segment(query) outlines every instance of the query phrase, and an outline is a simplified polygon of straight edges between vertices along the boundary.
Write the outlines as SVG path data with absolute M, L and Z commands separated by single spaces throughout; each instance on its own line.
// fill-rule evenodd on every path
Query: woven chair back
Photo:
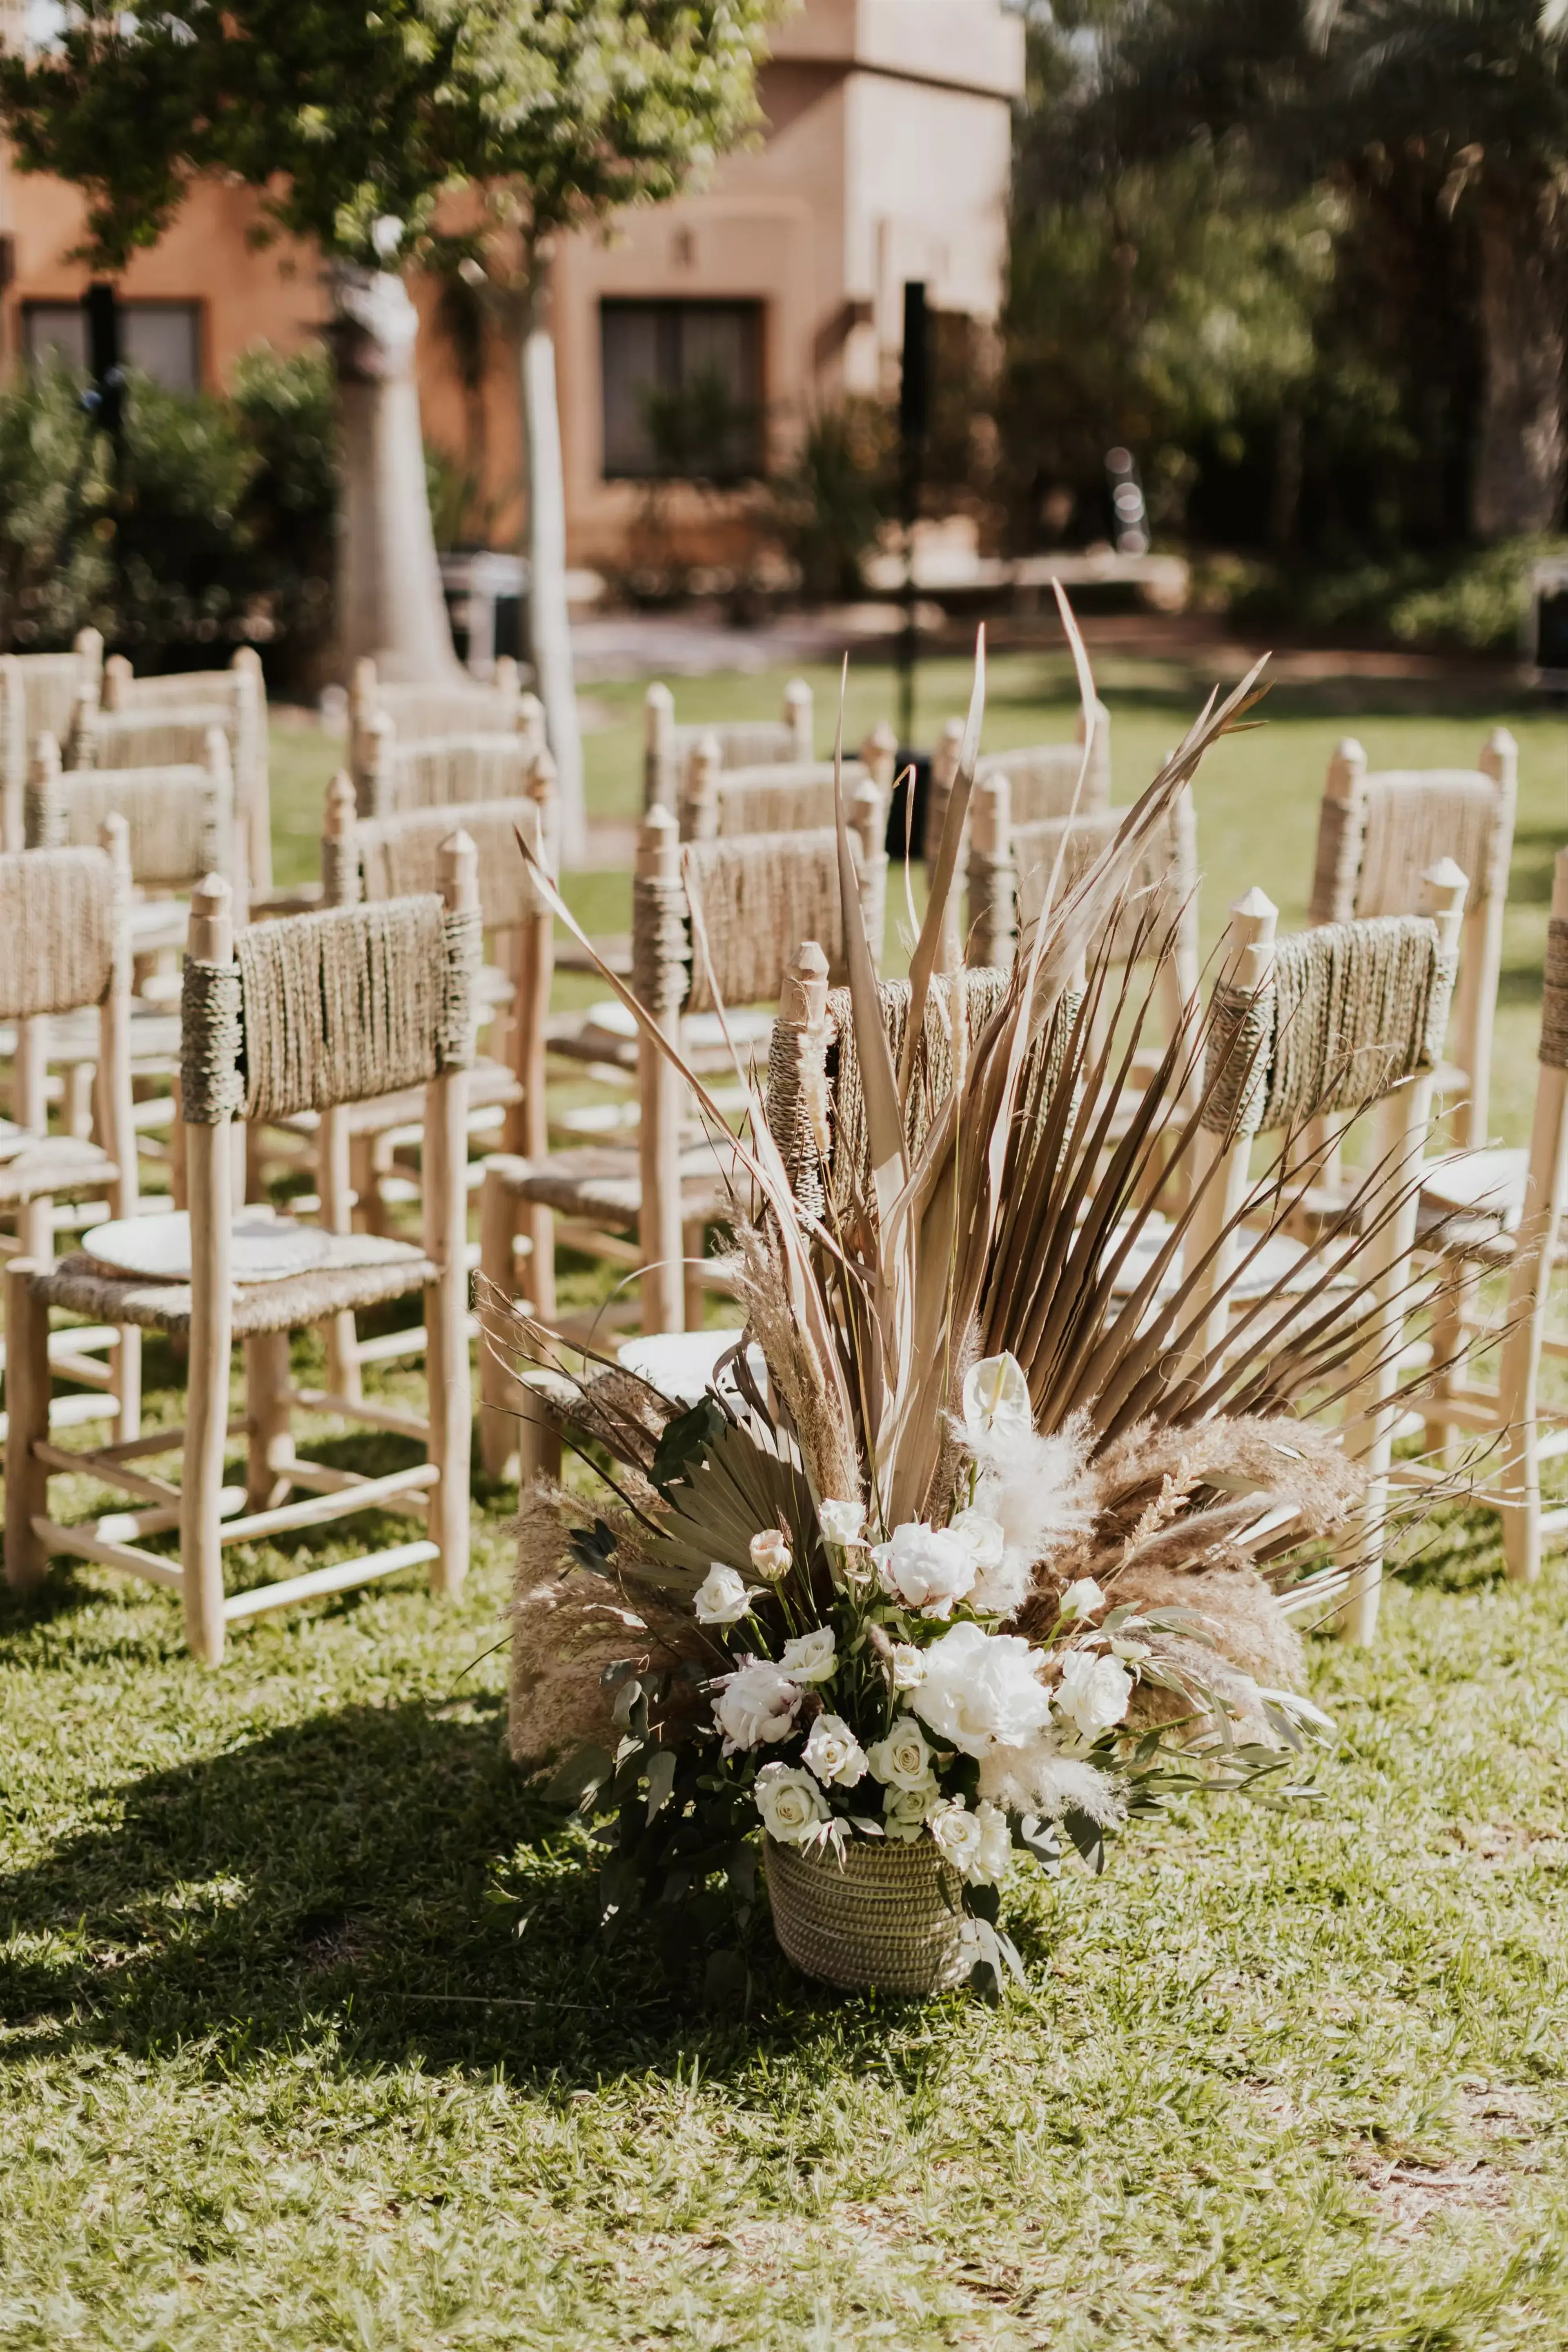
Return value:
M 235 935 L 234 965 L 214 965 L 187 955 L 182 976 L 182 1113 L 187 1120 L 211 1125 L 228 1113 L 259 1123 L 370 1099 L 431 1081 L 446 1070 L 472 1066 L 481 929 L 478 913 L 449 914 L 441 897 L 429 895 L 284 919 L 246 928 Z
M 1075 741 L 1032 745 L 982 755 L 976 763 L 976 782 L 1001 773 L 1009 779 L 1011 815 L 1015 824 L 1033 824 L 1070 814 L 1091 815 L 1109 806 L 1111 787 L 1110 717 L 1103 705 L 1097 705 L 1093 741 L 1081 792 L 1078 787 L 1083 762 L 1082 713 Z M 950 790 L 956 773 L 963 723 L 956 720 L 947 724 L 933 762 L 925 834 L 925 857 L 934 862 L 939 846 Z
M 232 776 L 225 766 L 218 763 L 51 772 L 47 753 L 37 759 L 26 793 L 26 834 L 28 847 L 86 846 L 96 842 L 106 816 L 121 814 L 127 823 L 131 876 L 138 884 L 155 890 L 186 890 L 210 872 L 233 877 L 236 861 Z
M 1160 826 L 1151 833 L 1139 854 L 1110 952 L 1113 961 L 1153 960 L 1161 952 L 1173 922 L 1181 946 L 1196 952 L 1197 945 L 1197 868 L 1196 819 L 1190 790 L 1185 787 L 1171 803 Z M 1060 848 L 1063 854 L 1056 890 L 1058 903 L 1113 840 L 1124 812 L 1109 810 L 1071 819 L 1057 818 L 1013 824 L 1010 845 L 1017 879 L 1017 919 L 1020 929 L 1039 919 Z
M 674 729 L 674 751 L 677 773 L 684 782 L 689 764 L 703 741 L 710 737 L 717 743 L 721 768 L 725 772 L 800 761 L 801 747 L 798 732 L 786 719 L 735 722 L 718 726 L 683 725 Z
M 370 902 L 425 894 L 440 887 L 440 849 L 458 827 L 476 841 L 481 919 L 486 932 L 512 929 L 541 912 L 542 903 L 517 836 L 520 834 L 533 854 L 553 871 L 553 844 L 541 837 L 540 808 L 533 799 L 515 798 L 411 811 L 394 817 L 360 822 L 347 836 L 364 898 Z
M 0 848 L 17 850 L 23 845 L 23 801 L 31 749 L 39 735 L 47 733 L 61 743 L 68 740 L 79 693 L 85 685 L 95 688 L 103 668 L 103 640 L 96 628 L 80 632 L 70 653 L 0 656 Z
M 1406 912 L 1417 899 L 1421 876 L 1442 856 L 1451 857 L 1471 883 L 1466 909 L 1469 918 L 1506 897 L 1517 794 L 1511 772 L 1496 775 L 1479 770 L 1394 771 L 1351 777 L 1322 802 L 1310 912 L 1313 922 L 1333 922 Z
M 726 770 L 710 778 L 699 763 L 689 764 L 683 785 L 679 813 L 683 838 L 697 839 L 831 827 L 835 823 L 835 773 L 832 762 L 788 761 Z M 842 772 L 846 801 L 868 778 L 870 772 L 862 761 L 845 761 Z
M 388 730 L 373 731 L 363 777 L 356 781 L 360 801 L 367 817 L 384 819 L 420 808 L 446 808 L 471 803 L 524 797 L 538 749 L 526 734 L 488 732 L 452 733 L 403 741 Z
M 97 846 L 71 846 L 0 854 L 0 1019 L 11 1021 L 67 1013 L 104 1003 L 113 982 L 120 936 L 125 915 L 112 859 Z
M 1209 1007 L 1203 1123 L 1216 1133 L 1244 1136 L 1298 1128 L 1322 1112 L 1363 1110 L 1414 1075 L 1435 1067 L 1440 1055 L 1458 959 L 1442 950 L 1437 924 L 1426 917 L 1402 915 L 1320 926 L 1278 943 L 1270 981 L 1258 992 L 1239 991 L 1221 981 Z

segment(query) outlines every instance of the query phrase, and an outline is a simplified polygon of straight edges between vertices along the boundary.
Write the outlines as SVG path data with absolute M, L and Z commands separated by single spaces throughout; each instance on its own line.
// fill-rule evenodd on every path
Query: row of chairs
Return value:
M 556 1219 L 575 1242 L 641 1269 L 644 1328 L 674 1332 L 699 1320 L 704 1297 L 681 1265 L 716 1204 L 718 1170 L 710 1147 L 697 1145 L 665 1065 L 645 1055 L 637 1075 L 641 1115 L 637 1145 L 611 1166 L 600 1158 L 547 1151 L 543 1103 L 550 929 L 535 905 L 515 928 L 530 944 L 512 974 L 512 1097 L 504 1107 L 510 1153 L 485 1163 L 480 1244 L 486 1269 L 503 1288 L 526 1290 L 544 1313 L 552 1307 Z M 632 959 L 642 994 L 668 1020 L 710 1020 L 713 997 L 736 1005 L 799 994 L 800 942 L 819 939 L 824 986 L 839 952 L 836 882 L 824 828 L 809 823 L 749 834 L 732 824 L 682 822 L 660 796 L 644 824 L 634 894 Z M 528 877 L 508 839 L 511 824 L 533 822 L 533 842 L 549 856 L 548 754 L 534 757 L 531 799 L 449 803 L 442 810 L 360 819 L 350 786 L 337 786 L 325 829 L 323 868 L 333 915 L 353 914 L 352 898 L 362 889 L 384 908 L 415 895 L 409 877 L 428 877 L 452 824 L 500 826 L 496 855 L 481 855 L 477 869 L 493 892 L 481 911 L 482 927 L 499 937 L 507 929 L 498 876 Z M 1042 859 L 1061 840 L 1062 814 L 1023 821 L 1058 829 L 1032 843 L 1011 822 L 1011 768 L 1022 763 L 1011 753 L 1005 770 L 993 764 L 977 796 L 969 860 L 969 956 L 1006 961 L 1011 892 L 1011 934 L 1030 919 Z M 354 1184 L 352 1153 L 393 1097 L 382 1090 L 340 1102 L 282 1107 L 275 1097 L 260 1097 L 246 1134 L 316 1135 L 321 1223 L 350 1247 L 371 1238 L 349 1234 Z M 855 793 L 862 896 L 872 925 L 879 924 L 885 883 L 885 805 L 870 763 Z M 312 1317 L 340 1335 L 328 1387 L 310 1401 L 331 1411 L 363 1401 L 361 1343 L 344 1329 L 356 1302 Z M 1493 744 L 1499 775 L 1485 764 L 1476 772 L 1494 786 L 1493 832 L 1464 844 L 1483 876 L 1499 865 L 1495 830 L 1502 810 L 1511 832 L 1511 780 L 1504 745 Z M 482 1447 L 491 1468 L 516 1434 L 494 1367 L 486 1364 L 488 1411 L 482 1416 Z M 426 1198 L 463 1192 L 470 1173 L 465 1139 L 461 1161 L 433 1160 L 426 1128 L 420 1171 Z M 675 781 L 675 801 L 687 812 L 705 803 L 688 782 L 694 772 L 734 776 L 695 734 Z M 1188 806 L 1175 820 L 1166 887 L 1175 879 L 1182 903 L 1196 862 Z M 1357 886 L 1382 779 L 1366 779 L 1363 761 L 1359 801 L 1364 848 L 1354 870 L 1343 854 L 1336 873 L 1352 870 Z M 776 776 L 769 814 L 821 814 L 820 779 L 809 778 L 798 802 L 781 798 Z M 1103 814 L 1091 810 L 1075 820 L 1066 847 L 1075 856 L 1104 832 Z M 1484 1239 L 1493 1254 L 1510 1248 L 1506 1218 L 1493 1217 Z M 1483 1408 L 1449 1383 L 1454 1422 Z M 1182 971 L 1171 1007 L 1192 1001 L 1197 973 Z M 419 1080 L 402 1088 L 402 1118 L 420 1112 Z M 1451 799 L 1473 815 L 1473 778 Z M 204 1654 L 213 1653 L 212 1606 L 203 1613 Z M 111 1303 L 100 1289 L 92 1293 L 107 1325 Z M 465 1075 L 465 1138 L 474 1078 Z M 270 924 L 252 928 L 257 939 L 282 931 Z M 138 1443 L 121 1423 L 120 1444 Z M 1081 755 L 1069 751 L 1076 787 Z

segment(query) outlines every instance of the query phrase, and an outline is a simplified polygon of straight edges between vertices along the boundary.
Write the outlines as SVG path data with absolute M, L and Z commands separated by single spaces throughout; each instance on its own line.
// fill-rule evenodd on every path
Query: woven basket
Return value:
M 765 1838 L 765 1867 L 776 1933 L 784 1953 L 803 1972 L 841 1987 L 928 1997 L 964 1982 L 971 1966 L 962 1948 L 961 1879 L 925 1836 L 910 1843 L 847 1842 L 841 1864 L 831 1852 L 810 1854 Z

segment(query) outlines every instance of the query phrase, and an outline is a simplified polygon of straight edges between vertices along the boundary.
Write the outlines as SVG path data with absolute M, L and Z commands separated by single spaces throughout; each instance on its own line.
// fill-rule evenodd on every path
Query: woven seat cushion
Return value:
M 332 1257 L 325 1264 L 276 1283 L 236 1286 L 233 1295 L 233 1331 L 235 1339 L 301 1327 L 340 1310 L 367 1308 L 419 1289 L 438 1279 L 438 1269 L 413 1246 L 381 1236 L 332 1235 Z M 99 1320 L 186 1335 L 190 1332 L 192 1295 L 188 1283 L 161 1283 L 139 1277 L 119 1279 L 103 1274 L 90 1258 L 78 1253 L 30 1278 L 31 1294 L 45 1304 Z
M 66 1136 L 42 1137 L 12 1158 L 0 1162 L 0 1204 L 16 1206 L 37 1198 L 68 1198 L 99 1192 L 118 1178 L 119 1168 L 99 1148 L 90 1142 Z
M 640 1215 L 642 1198 L 638 1157 L 634 1149 L 585 1147 L 552 1154 L 548 1160 L 519 1163 L 512 1183 L 517 1198 L 548 1206 L 570 1215 L 632 1223 Z M 715 1147 L 705 1141 L 681 1154 L 682 1213 L 685 1219 L 715 1216 L 727 1205 L 729 1197 Z
M 637 1034 L 634 1020 L 618 1003 L 608 1001 L 580 1013 L 557 1016 L 547 1024 L 546 1042 L 550 1054 L 587 1063 L 599 1063 L 631 1072 L 637 1068 Z M 716 1013 L 688 1015 L 682 1022 L 681 1046 L 689 1067 L 701 1077 L 733 1071 L 733 1058 Z M 759 1069 L 765 1069 L 772 1027 L 772 1014 L 743 1006 L 725 1014 L 730 1040 L 744 1065 L 754 1055 Z
M 139 1003 L 132 1005 L 130 1027 L 130 1051 L 133 1067 L 164 1062 L 177 1068 L 180 1047 L 180 1020 L 178 1013 Z M 98 1009 L 89 1006 L 67 1013 L 48 1016 L 48 1058 L 51 1065 L 97 1062 L 100 1047 L 100 1023 Z M 9 1024 L 0 1026 L 0 1057 L 15 1055 L 16 1029 Z

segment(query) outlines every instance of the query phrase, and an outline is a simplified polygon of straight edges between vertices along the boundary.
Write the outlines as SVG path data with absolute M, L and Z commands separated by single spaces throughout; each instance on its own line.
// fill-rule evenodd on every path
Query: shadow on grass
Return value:
M 0 1879 L 0 2006 L 7 2060 L 108 2045 L 147 2059 L 195 2052 L 214 2072 L 228 2073 L 259 2054 L 330 2042 L 342 2063 L 370 2072 L 405 2063 L 588 2085 L 623 2071 L 664 2070 L 699 2041 L 707 2064 L 751 2063 L 759 2037 L 858 2039 L 858 2007 L 811 1995 L 775 1952 L 764 1921 L 755 1924 L 750 2015 L 738 1997 L 720 2015 L 703 2007 L 701 1938 L 691 1939 L 684 1964 L 667 1973 L 642 1921 L 608 1948 L 597 1926 L 591 1854 L 520 1780 L 503 1750 L 500 1699 L 350 1706 L 131 1782 L 112 1820 L 67 1841 L 37 1865 Z

